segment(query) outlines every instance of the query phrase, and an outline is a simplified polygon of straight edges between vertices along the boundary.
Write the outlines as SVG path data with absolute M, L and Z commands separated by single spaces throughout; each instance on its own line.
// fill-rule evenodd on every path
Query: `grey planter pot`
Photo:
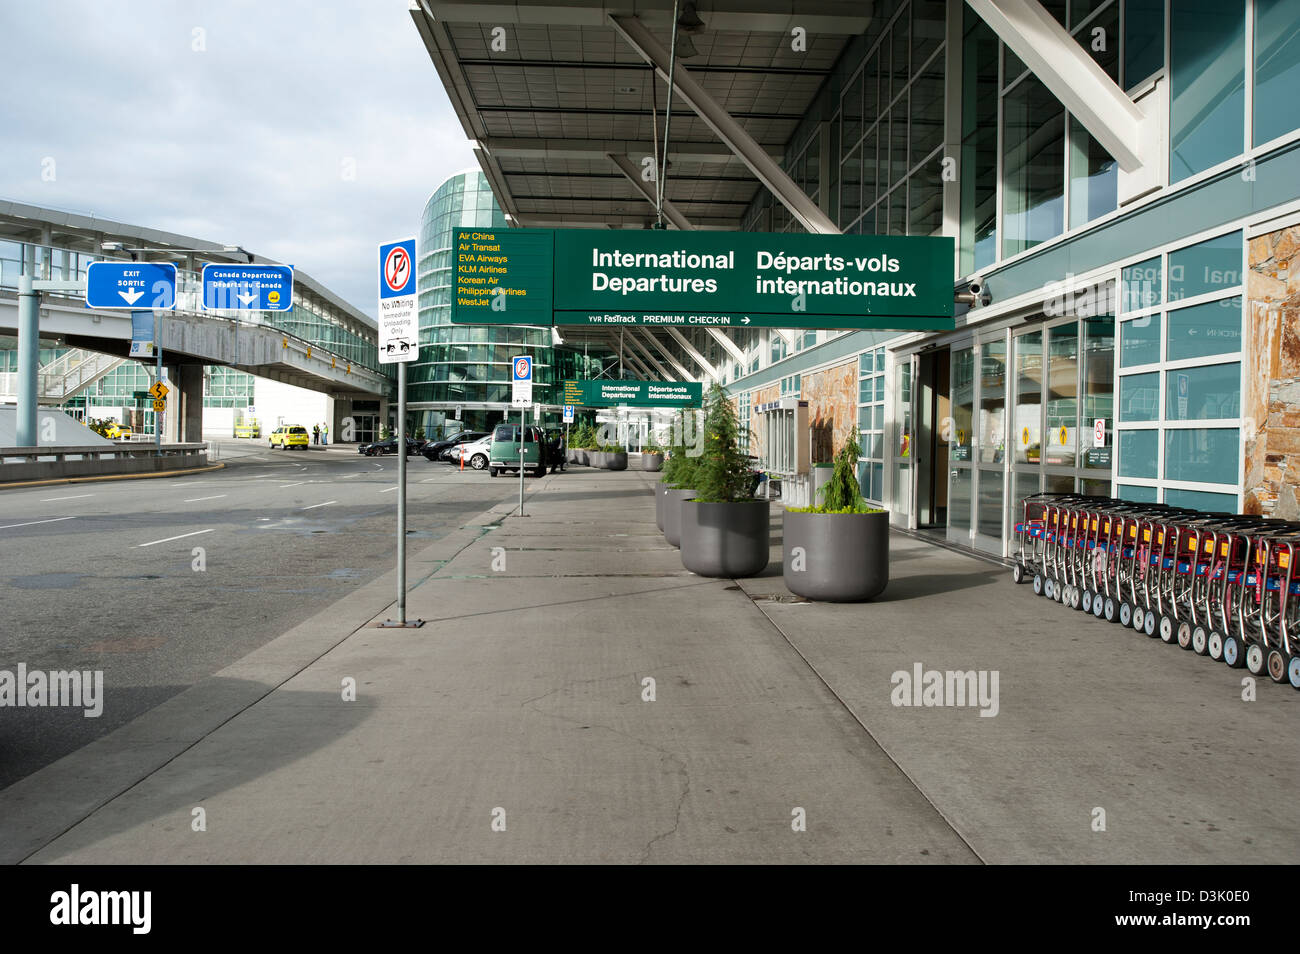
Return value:
M 810 503 L 813 507 L 823 504 L 819 491 L 830 479 L 834 472 L 833 467 L 816 465 L 811 468 L 812 482 L 812 497 Z
M 589 465 L 594 467 L 601 468 L 604 466 L 603 461 L 605 455 L 601 452 L 588 452 L 587 456 Z
M 695 489 L 684 489 L 666 488 L 664 495 L 663 505 L 664 523 L 663 530 L 666 540 L 674 547 L 680 547 L 681 514 L 682 502 L 696 495 Z
M 657 453 L 642 453 L 641 458 L 642 470 L 646 472 L 661 472 L 664 461 L 664 455 Z
M 791 592 L 811 600 L 837 602 L 853 602 L 869 600 L 877 596 L 887 587 L 889 566 L 889 514 L 885 512 L 869 514 L 823 514 L 786 512 L 783 523 L 784 552 L 783 567 L 784 583 Z
M 657 526 L 660 531 L 664 531 L 664 495 L 668 487 L 663 481 L 654 485 L 654 489 L 656 517 L 656 522 Z
M 764 500 L 723 503 L 700 503 L 687 499 L 680 504 L 680 547 L 684 568 L 701 576 L 727 578 L 754 576 L 768 566 L 770 545 L 770 503 Z
M 623 471 L 627 470 L 628 464 L 628 454 L 625 452 L 604 453 L 604 462 L 603 466 L 607 469 L 613 471 Z

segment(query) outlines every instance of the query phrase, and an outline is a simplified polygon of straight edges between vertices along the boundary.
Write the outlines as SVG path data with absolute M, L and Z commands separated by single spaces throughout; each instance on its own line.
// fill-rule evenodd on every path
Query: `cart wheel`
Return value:
M 1076 586 L 1071 586 L 1068 597 L 1068 605 L 1076 611 L 1080 609 L 1082 601 L 1082 592 L 1080 588 Z
M 1173 618 L 1168 616 L 1162 616 L 1159 621 L 1159 635 L 1162 641 L 1168 644 L 1172 642 L 1176 631 L 1177 625 Z
M 1280 650 L 1272 649 L 1267 653 L 1267 669 L 1270 677 L 1276 682 L 1280 683 L 1287 680 L 1287 667 L 1286 658 Z
M 1265 654 L 1263 648 L 1257 644 L 1251 644 L 1246 647 L 1245 659 L 1246 661 L 1246 667 L 1252 675 L 1260 675 L 1264 670 L 1266 662 Z
M 1126 601 L 1119 605 L 1118 619 L 1120 626 L 1129 627 L 1132 623 L 1134 612 L 1134 607 Z
M 1287 672 L 1288 680 L 1293 687 L 1300 690 L 1300 656 L 1292 656 L 1287 665 Z
M 1212 660 L 1219 661 L 1223 660 L 1223 648 L 1224 642 L 1222 634 L 1217 631 L 1212 630 L 1208 636 L 1207 645 L 1207 653 Z
M 1202 626 L 1198 626 L 1194 628 L 1192 635 L 1191 648 L 1198 655 L 1203 656 L 1207 654 L 1208 650 L 1208 631 Z
M 1238 636 L 1232 635 L 1224 636 L 1223 645 L 1223 662 L 1232 669 L 1241 668 L 1244 664 L 1243 654 L 1241 650 L 1241 642 Z
M 1185 621 L 1179 623 L 1176 629 L 1175 640 L 1179 647 L 1183 649 L 1189 649 L 1191 644 L 1192 627 L 1190 623 Z
M 1046 578 L 1044 585 L 1044 594 L 1048 600 L 1055 600 L 1055 592 L 1058 584 L 1054 579 Z
M 1108 622 L 1114 623 L 1118 622 L 1119 616 L 1118 606 L 1113 598 L 1107 597 L 1104 602 L 1103 609 L 1103 618 Z
M 1143 607 L 1135 605 L 1132 609 L 1131 618 L 1131 625 L 1135 632 L 1142 632 L 1144 619 L 1146 610 Z
M 1092 612 L 1095 618 L 1099 619 L 1103 618 L 1104 608 L 1104 601 L 1101 594 L 1094 594 L 1092 608 Z
M 1084 590 L 1082 594 L 1081 604 L 1081 608 L 1084 613 L 1092 613 L 1094 593 L 1090 590 Z
M 1012 568 L 1012 575 L 1013 583 L 1020 584 L 1025 581 L 1025 569 L 1022 563 L 1016 562 Z
M 1068 586 L 1062 584 L 1058 581 L 1054 586 L 1054 597 L 1058 603 L 1065 604 L 1068 588 Z
M 1032 584 L 1033 591 L 1036 596 L 1040 596 L 1044 595 L 1044 579 L 1041 573 L 1035 573 L 1033 577 Z
M 1148 611 L 1144 614 L 1142 632 L 1150 638 L 1154 638 L 1158 633 L 1158 615 L 1153 611 Z

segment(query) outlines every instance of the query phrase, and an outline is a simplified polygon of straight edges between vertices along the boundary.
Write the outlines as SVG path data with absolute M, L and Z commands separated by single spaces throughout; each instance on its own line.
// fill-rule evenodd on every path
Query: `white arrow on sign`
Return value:
M 133 289 L 129 291 L 119 291 L 118 294 L 126 301 L 128 305 L 133 305 L 145 293 L 141 290 Z
M 750 318 L 746 316 L 746 317 L 742 318 L 742 322 L 746 325 L 750 323 Z
M 246 306 L 257 298 L 257 294 L 251 293 L 246 294 L 239 294 L 236 296 L 240 302 Z

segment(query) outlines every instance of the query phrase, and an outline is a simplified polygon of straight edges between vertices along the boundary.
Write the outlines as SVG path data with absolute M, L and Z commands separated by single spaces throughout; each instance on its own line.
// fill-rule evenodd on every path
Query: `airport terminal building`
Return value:
M 656 214 L 638 171 L 666 149 L 664 206 L 670 228 L 952 237 L 955 331 L 634 329 L 642 363 L 652 375 L 722 380 L 749 425 L 750 449 L 773 475 L 802 479 L 789 447 L 807 440 L 812 462 L 827 460 L 856 431 L 864 496 L 890 511 L 893 523 L 996 555 L 1006 554 L 1019 499 L 1038 490 L 1094 493 L 1201 508 L 1300 517 L 1294 462 L 1300 452 L 1300 325 L 1296 311 L 1300 237 L 1300 8 L 1287 0 L 883 0 L 872 3 L 725 1 L 680 4 L 674 25 L 671 2 L 544 2 L 495 8 L 486 19 L 465 3 L 422 0 L 411 12 L 509 226 L 648 228 Z M 666 76 L 676 76 L 670 138 L 665 141 Z M 620 331 L 582 329 L 608 346 Z

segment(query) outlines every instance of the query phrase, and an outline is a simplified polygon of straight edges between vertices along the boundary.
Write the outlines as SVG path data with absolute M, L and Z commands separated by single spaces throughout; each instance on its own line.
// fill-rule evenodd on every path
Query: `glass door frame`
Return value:
M 974 470 L 972 488 L 971 545 L 976 549 L 1002 557 L 1007 555 L 1007 486 L 1009 470 L 1009 414 L 1012 407 L 1010 378 L 1012 374 L 1013 360 L 1010 327 L 977 334 L 974 418 L 972 425 L 972 466 Z M 982 448 L 981 444 L 982 408 L 984 397 L 983 369 L 984 347 L 993 343 L 1002 343 L 1004 351 L 1002 461 L 985 464 L 980 462 Z M 981 487 L 986 481 L 999 485 L 1001 504 L 1001 522 L 996 535 L 983 532 L 979 522 L 979 503 Z
M 947 519 L 944 538 L 950 543 L 973 549 L 976 510 L 975 463 L 977 452 L 979 393 L 979 371 L 980 351 L 974 332 L 949 343 L 950 367 L 948 392 L 951 421 L 942 423 L 949 430 L 948 483 Z M 954 449 L 960 445 L 957 432 L 955 391 L 957 378 L 957 353 L 971 349 L 974 369 L 971 386 L 970 459 L 965 461 L 958 460 Z M 968 525 L 966 529 L 955 529 L 952 524 L 955 511 L 953 489 L 964 472 L 970 482 Z

